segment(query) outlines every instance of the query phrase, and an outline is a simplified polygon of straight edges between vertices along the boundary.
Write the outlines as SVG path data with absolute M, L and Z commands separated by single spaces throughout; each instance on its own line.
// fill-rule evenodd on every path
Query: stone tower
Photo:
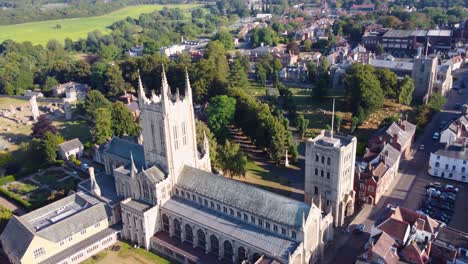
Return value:
M 335 227 L 344 225 L 344 217 L 352 214 L 354 210 L 354 201 L 355 193 L 353 189 L 355 161 L 356 153 L 356 138 L 351 136 L 340 136 L 331 134 L 329 131 L 322 131 L 320 135 L 313 139 L 309 139 L 306 143 L 305 174 L 305 202 L 310 204 L 313 202 L 327 213 L 331 211 Z
M 414 84 L 415 88 L 413 93 L 413 97 L 417 98 L 422 100 L 424 104 L 427 103 L 428 99 L 432 92 L 432 89 L 435 83 L 437 75 L 436 73 L 437 67 L 437 57 L 425 57 L 421 58 L 414 59 L 414 64 L 412 72 L 412 77 Z
M 145 159 L 145 164 L 146 168 L 156 165 L 175 179 L 179 174 L 184 165 L 188 165 L 193 167 L 198 168 L 199 154 L 197 150 L 196 137 L 196 130 L 192 100 L 192 93 L 189 78 L 187 72 L 185 78 L 185 96 L 180 96 L 178 87 L 175 94 L 172 94 L 163 67 L 161 93 L 158 97 L 153 90 L 149 99 L 146 95 L 140 77 L 139 79 L 138 98 L 140 110 L 140 123 L 142 130 L 143 144 Z

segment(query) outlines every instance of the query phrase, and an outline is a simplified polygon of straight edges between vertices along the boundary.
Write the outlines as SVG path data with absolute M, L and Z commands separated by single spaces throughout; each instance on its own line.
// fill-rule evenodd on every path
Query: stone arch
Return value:
M 233 253 L 233 248 L 231 243 L 227 240 L 225 242 L 224 240 L 223 246 L 224 252 L 224 256 L 223 256 L 226 260 L 231 261 L 232 261 Z
M 185 240 L 188 242 L 193 244 L 193 232 L 192 227 L 188 224 L 186 224 L 185 227 Z
M 163 230 L 167 232 L 170 232 L 170 226 L 169 219 L 166 214 L 163 214 L 162 217 L 163 226 Z
M 205 249 L 206 249 L 206 237 L 204 232 L 202 231 L 204 230 L 198 229 L 197 233 L 198 241 L 197 245 L 202 248 Z
M 213 255 L 218 256 L 219 256 L 219 242 L 218 238 L 214 235 L 211 235 L 210 237 L 210 241 L 211 247 L 210 251 Z
M 241 262 L 248 259 L 247 256 L 247 252 L 245 248 L 241 246 L 237 249 L 238 257 L 238 263 L 243 263 Z
M 349 198 L 347 202 L 346 203 L 345 205 L 344 203 L 345 208 L 344 209 L 344 216 L 349 216 L 353 214 L 353 209 L 354 205 L 353 204 L 353 200 Z
M 178 219 L 174 219 L 173 223 L 174 225 L 174 234 L 176 238 L 180 239 L 182 238 L 181 235 L 181 224 L 179 220 Z

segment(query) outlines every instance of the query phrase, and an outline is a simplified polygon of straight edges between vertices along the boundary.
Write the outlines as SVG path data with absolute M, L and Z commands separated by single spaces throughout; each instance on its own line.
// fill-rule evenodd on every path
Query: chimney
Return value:
M 93 167 L 89 167 L 88 170 L 90 177 L 90 181 L 91 185 L 90 187 L 91 191 L 95 196 L 100 197 L 101 197 L 101 191 L 95 177 L 94 169 Z

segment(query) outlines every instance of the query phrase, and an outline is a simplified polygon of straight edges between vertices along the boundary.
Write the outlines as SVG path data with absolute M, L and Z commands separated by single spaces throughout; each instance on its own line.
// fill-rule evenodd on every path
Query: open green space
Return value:
M 38 187 L 37 185 L 25 183 L 17 182 L 13 182 L 15 183 L 10 183 L 7 188 L 8 190 L 12 192 L 20 195 L 24 195 L 29 193 L 37 189 Z
M 75 120 L 73 121 L 58 121 L 54 122 L 54 126 L 55 124 L 59 131 L 59 132 L 64 138 L 66 140 L 70 140 L 75 138 L 79 138 L 82 143 L 85 144 L 89 142 L 91 142 L 92 138 L 90 131 L 90 125 L 84 120 Z
M 51 172 L 47 171 L 43 173 L 44 174 L 34 176 L 34 180 L 38 181 L 43 184 L 49 185 L 53 184 L 67 176 L 66 173 L 57 171 L 55 171 Z
M 164 7 L 173 8 L 188 9 L 200 6 L 196 4 L 181 4 L 179 5 L 139 5 L 126 7 L 102 16 L 54 20 L 2 26 L 0 26 L 0 42 L 9 39 L 19 42 L 29 41 L 35 44 L 40 44 L 44 45 L 51 39 L 63 41 L 67 38 L 74 40 L 87 37 L 87 33 L 96 30 L 100 30 L 103 34 L 107 34 L 111 32 L 107 27 L 118 21 L 129 17 L 136 18 L 143 13 L 149 13 L 163 9 Z M 60 24 L 60 28 L 56 27 Z

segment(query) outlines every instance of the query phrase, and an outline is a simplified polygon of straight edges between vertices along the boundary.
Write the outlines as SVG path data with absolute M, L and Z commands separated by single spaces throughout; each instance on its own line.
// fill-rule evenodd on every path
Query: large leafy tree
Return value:
M 226 140 L 224 146 L 221 147 L 219 153 L 219 164 L 221 169 L 223 170 L 224 174 L 230 177 L 239 176 L 244 176 L 246 172 L 247 158 L 245 154 L 240 150 L 240 144 L 232 143 Z
M 116 101 L 112 106 L 112 114 L 111 112 L 112 120 L 112 128 L 114 136 L 122 136 L 126 135 L 133 136 L 137 136 L 140 130 L 140 129 L 135 120 L 132 114 L 122 102 Z
M 40 115 L 36 123 L 35 122 L 32 128 L 32 133 L 31 135 L 33 138 L 42 139 L 46 134 L 48 132 L 55 134 L 57 134 L 57 128 L 53 125 L 51 120 L 46 116 L 48 115 Z
M 102 144 L 106 142 L 106 140 L 112 136 L 112 132 L 111 111 L 107 108 L 101 107 L 96 110 L 95 114 L 94 125 L 92 129 L 91 128 L 91 133 L 94 141 L 98 144 Z
M 229 84 L 230 87 L 240 88 L 244 88 L 248 86 L 249 84 L 247 73 L 243 65 L 242 66 L 242 61 L 238 58 L 236 58 L 230 67 Z
M 360 122 L 361 122 L 371 113 L 383 106 L 384 100 L 383 92 L 380 86 L 380 83 L 376 76 L 373 68 L 369 65 L 353 64 L 350 69 L 345 78 L 345 81 L 347 92 L 350 98 L 350 102 L 355 110 L 355 114 L 357 114 Z
M 224 29 L 222 29 L 218 31 L 213 38 L 213 40 L 216 40 L 221 42 L 226 50 L 230 50 L 234 49 L 234 43 L 232 34 L 228 31 Z
M 400 82 L 399 87 L 400 85 L 399 91 L 400 89 L 400 94 L 398 95 L 398 99 L 399 103 L 407 105 L 410 105 L 412 100 L 412 96 L 414 89 L 414 84 L 413 80 L 409 76 L 405 76 L 405 78 Z
M 383 91 L 386 98 L 397 99 L 399 95 L 398 76 L 393 72 L 388 69 L 376 69 L 375 73 L 380 83 L 381 88 Z
M 107 68 L 107 70 L 105 74 L 105 85 L 108 91 L 108 94 L 112 96 L 117 96 L 124 93 L 124 91 L 125 91 L 130 89 L 129 84 L 127 84 L 122 76 L 122 72 L 119 66 L 115 65 Z
M 233 98 L 225 95 L 221 95 L 212 98 L 209 102 L 209 104 L 206 110 L 208 117 L 208 125 L 215 135 L 218 140 L 218 142 L 222 142 L 227 139 L 228 135 L 228 131 L 227 126 L 233 121 L 236 108 L 236 100 Z
M 92 120 L 95 120 L 96 116 L 97 109 L 102 108 L 110 108 L 111 104 L 105 97 L 102 93 L 97 90 L 91 90 L 87 95 L 86 99 L 83 106 L 86 112 L 87 117 Z
M 305 119 L 303 115 L 298 115 L 296 122 L 297 124 L 297 129 L 298 129 L 301 136 L 301 139 L 303 139 L 306 131 L 307 131 L 309 120 Z
M 57 151 L 58 145 L 64 141 L 62 136 L 58 134 L 55 134 L 50 132 L 46 132 L 43 139 L 41 141 L 41 149 L 44 155 L 43 157 L 44 157 L 47 162 L 51 164 L 56 161 L 57 157 Z

